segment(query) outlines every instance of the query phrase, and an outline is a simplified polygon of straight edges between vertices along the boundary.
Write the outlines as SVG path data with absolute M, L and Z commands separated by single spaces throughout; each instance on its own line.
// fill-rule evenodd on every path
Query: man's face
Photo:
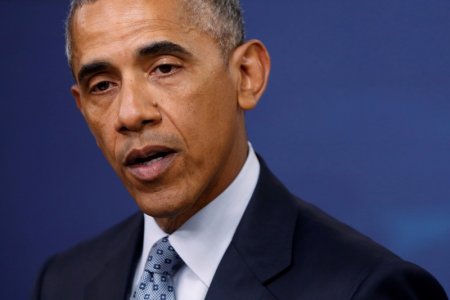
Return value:
M 73 26 L 74 49 L 73 68 L 78 83 L 71 89 L 80 109 L 105 156 L 143 211 L 161 220 L 178 218 L 180 224 L 218 195 L 234 178 L 245 160 L 247 149 L 243 113 L 238 103 L 238 70 L 229 67 L 216 43 L 211 37 L 192 26 L 185 25 L 182 6 L 175 0 L 100 0 L 94 3 L 82 6 L 75 15 Z

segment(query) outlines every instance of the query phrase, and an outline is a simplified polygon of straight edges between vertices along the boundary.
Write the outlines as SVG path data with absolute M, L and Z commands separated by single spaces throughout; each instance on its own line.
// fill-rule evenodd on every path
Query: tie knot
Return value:
M 151 249 L 145 266 L 145 270 L 152 273 L 156 273 L 164 275 L 172 275 L 176 273 L 181 266 L 183 262 L 174 249 L 171 245 L 167 237 L 164 237 L 156 242 Z

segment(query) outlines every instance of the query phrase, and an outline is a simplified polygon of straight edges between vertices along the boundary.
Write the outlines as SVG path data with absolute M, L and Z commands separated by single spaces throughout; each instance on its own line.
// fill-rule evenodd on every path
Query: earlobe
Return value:
M 239 106 L 244 110 L 249 110 L 255 108 L 267 85 L 270 69 L 270 58 L 267 50 L 261 41 L 255 40 L 250 40 L 239 47 L 234 53 L 236 62 L 239 69 L 239 77 L 238 96 Z

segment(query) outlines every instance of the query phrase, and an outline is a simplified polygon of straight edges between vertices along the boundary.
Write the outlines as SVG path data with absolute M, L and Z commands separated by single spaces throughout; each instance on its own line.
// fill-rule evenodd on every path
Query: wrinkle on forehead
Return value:
M 107 5 L 101 1 L 86 5 L 80 8 L 74 16 L 73 31 L 74 44 L 73 53 L 74 58 L 79 57 L 79 50 L 77 46 L 82 41 L 84 49 L 88 48 L 92 49 L 102 45 L 97 43 L 106 41 L 110 44 L 122 44 L 126 40 L 131 41 L 140 37 L 140 33 L 145 34 L 161 32 L 177 32 L 181 34 L 187 34 L 192 31 L 198 31 L 196 27 L 191 24 L 188 24 L 186 16 L 184 16 L 181 9 L 174 7 L 173 2 L 165 0 L 166 3 L 161 5 L 159 10 L 150 10 L 149 6 L 144 8 L 133 1 L 132 4 L 126 6 L 126 10 L 117 8 L 122 8 L 125 6 Z
M 120 25 L 138 28 L 142 26 L 158 26 L 177 27 L 181 28 L 188 27 L 188 18 L 185 14 L 184 10 L 177 3 L 177 1 L 163 0 L 153 0 L 154 5 L 143 5 L 144 0 L 133 1 L 119 0 L 112 0 L 112 2 L 123 2 L 119 6 L 116 4 L 109 5 L 103 1 L 99 1 L 82 6 L 76 13 L 76 17 L 77 23 L 85 29 L 91 29 L 87 25 L 93 26 L 92 29 L 96 28 L 101 28 L 108 29 L 106 25 Z
M 101 35 L 104 39 L 110 35 L 114 35 L 115 39 L 121 40 L 130 36 L 130 33 L 134 34 L 142 32 L 143 33 L 153 33 L 167 31 L 175 29 L 180 33 L 186 34 L 195 28 L 183 24 L 179 24 L 169 21 L 161 19 L 153 19 L 151 20 L 142 20 L 120 21 L 118 20 L 114 22 L 114 32 L 111 32 L 110 25 L 112 25 L 111 21 L 97 20 L 87 26 L 80 24 L 80 28 L 74 28 L 78 36 L 82 36 L 85 40 L 88 39 L 97 37 Z

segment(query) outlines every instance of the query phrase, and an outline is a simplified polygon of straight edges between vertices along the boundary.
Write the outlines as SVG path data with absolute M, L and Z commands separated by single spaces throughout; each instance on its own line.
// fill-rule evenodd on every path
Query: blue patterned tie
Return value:
M 147 300 L 175 300 L 175 295 L 172 277 L 181 266 L 183 262 L 169 242 L 168 238 L 164 237 L 156 242 L 150 251 L 143 273 L 137 286 L 133 292 L 130 299 Z

